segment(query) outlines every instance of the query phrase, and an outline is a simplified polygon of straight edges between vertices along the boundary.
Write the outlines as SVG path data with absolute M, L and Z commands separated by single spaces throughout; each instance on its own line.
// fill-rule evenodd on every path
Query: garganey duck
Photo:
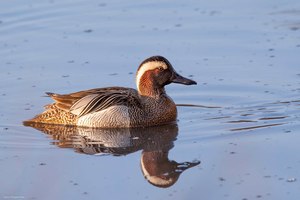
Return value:
M 29 123 L 43 123 L 52 124 L 71 125 L 87 127 L 112 128 L 131 127 L 145 127 L 165 124 L 176 123 L 177 113 L 176 105 L 170 97 L 165 92 L 164 86 L 173 83 L 178 83 L 188 85 L 198 84 L 196 82 L 180 75 L 176 72 L 169 61 L 165 58 L 161 56 L 153 56 L 143 61 L 140 65 L 136 74 L 136 80 L 137 90 L 131 88 L 119 87 L 112 87 L 92 89 L 68 94 L 63 94 L 47 93 L 55 102 L 45 106 L 46 110 L 42 113 L 29 120 L 24 122 L 25 125 Z

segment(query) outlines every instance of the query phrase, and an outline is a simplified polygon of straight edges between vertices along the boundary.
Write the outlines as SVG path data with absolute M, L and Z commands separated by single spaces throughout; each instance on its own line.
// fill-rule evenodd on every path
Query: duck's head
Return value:
M 136 76 L 136 82 L 138 91 L 141 95 L 150 96 L 154 96 L 159 95 L 165 92 L 164 90 L 164 86 L 173 83 L 177 83 L 186 85 L 190 85 L 197 84 L 196 82 L 190 79 L 184 77 L 178 74 L 174 69 L 169 61 L 165 58 L 161 56 L 153 56 L 148 58 L 141 63 L 137 71 Z

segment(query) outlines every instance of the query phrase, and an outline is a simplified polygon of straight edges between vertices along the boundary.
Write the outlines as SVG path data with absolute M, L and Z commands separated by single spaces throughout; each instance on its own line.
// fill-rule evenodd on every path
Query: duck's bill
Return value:
M 198 83 L 190 79 L 184 77 L 176 73 L 173 79 L 172 80 L 173 83 L 177 83 L 187 85 L 195 85 Z

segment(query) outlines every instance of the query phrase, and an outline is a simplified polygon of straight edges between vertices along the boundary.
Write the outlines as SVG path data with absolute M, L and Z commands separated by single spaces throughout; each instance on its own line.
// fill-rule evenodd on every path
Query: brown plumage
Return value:
M 164 86 L 173 82 L 187 85 L 196 84 L 195 81 L 185 78 L 176 73 L 171 64 L 164 58 L 160 56 L 156 56 L 146 59 L 139 67 L 136 76 L 137 90 L 131 88 L 117 87 L 112 87 L 92 89 L 63 95 L 51 93 L 47 93 L 55 102 L 49 105 L 45 106 L 45 111 L 32 119 L 24 123 L 40 123 L 55 124 L 72 125 L 94 127 L 116 128 L 123 127 L 139 127 L 152 126 L 176 122 L 177 112 L 175 104 L 165 93 Z

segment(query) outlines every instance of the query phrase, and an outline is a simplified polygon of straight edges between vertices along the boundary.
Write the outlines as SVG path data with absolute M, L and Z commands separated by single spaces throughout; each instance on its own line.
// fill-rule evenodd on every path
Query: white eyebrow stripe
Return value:
M 138 91 L 140 91 L 139 88 L 139 86 L 140 80 L 143 74 L 147 71 L 155 69 L 159 67 L 161 67 L 165 69 L 167 69 L 167 66 L 165 62 L 157 61 L 150 61 L 152 62 L 148 62 L 142 65 L 138 71 L 136 77 L 136 83 Z
M 144 162 L 143 161 L 143 155 L 141 158 L 140 164 L 141 163 L 142 172 L 143 172 L 145 178 L 152 183 L 156 184 L 157 185 L 163 186 L 166 185 L 170 185 L 173 181 L 174 183 L 174 178 L 165 179 L 165 180 L 154 175 L 150 175 L 150 174 L 147 170 Z

